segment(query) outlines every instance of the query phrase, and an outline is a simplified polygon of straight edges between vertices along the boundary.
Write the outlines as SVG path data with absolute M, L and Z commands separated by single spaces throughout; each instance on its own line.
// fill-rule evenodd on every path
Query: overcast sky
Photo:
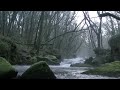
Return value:
M 91 18 L 92 18 L 93 22 L 94 20 L 99 22 L 99 18 L 97 14 L 97 11 L 88 11 Z M 78 23 L 81 22 L 81 21 L 84 17 L 82 11 L 77 11 L 78 13 L 77 17 L 77 21 Z M 102 20 L 104 22 L 107 20 L 103 17 Z M 96 18 L 93 18 L 94 17 Z
M 89 11 L 89 14 L 92 19 L 92 21 L 97 22 L 99 22 L 99 18 L 97 14 L 97 11 Z M 76 18 L 78 25 L 81 21 L 81 20 L 85 19 L 84 18 L 82 11 L 77 11 L 78 13 Z M 105 22 L 106 20 L 106 18 L 104 16 L 102 19 L 102 22 Z M 105 34 L 105 30 L 102 29 L 103 33 L 103 36 Z M 83 23 L 79 26 L 82 27 L 84 23 Z M 94 18 L 93 19 L 93 17 L 94 17 Z

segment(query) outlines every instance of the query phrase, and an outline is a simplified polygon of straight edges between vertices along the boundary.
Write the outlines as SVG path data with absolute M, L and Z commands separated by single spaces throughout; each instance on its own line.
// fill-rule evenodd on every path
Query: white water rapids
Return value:
M 92 75 L 80 74 L 83 72 L 91 68 L 87 67 L 70 67 L 71 64 L 78 63 L 84 63 L 85 60 L 82 58 L 74 58 L 72 59 L 65 59 L 59 64 L 61 65 L 49 65 L 51 69 L 54 73 L 58 79 L 119 79 L 117 78 L 104 76 L 96 75 Z M 21 74 L 31 66 L 23 65 L 14 65 L 13 67 L 18 71 L 18 75 L 23 75 Z

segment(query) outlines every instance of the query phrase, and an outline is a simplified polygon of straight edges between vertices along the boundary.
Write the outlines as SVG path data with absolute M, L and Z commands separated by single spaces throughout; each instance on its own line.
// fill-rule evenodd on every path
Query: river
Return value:
M 65 59 L 59 64 L 61 65 L 49 65 L 49 66 L 54 73 L 58 79 L 118 79 L 120 78 L 111 77 L 96 75 L 92 75 L 80 74 L 83 72 L 91 68 L 85 67 L 70 67 L 70 65 L 76 63 L 80 63 L 78 62 L 83 63 L 84 61 L 84 59 L 82 58 L 74 58 L 72 59 Z M 23 75 L 21 74 L 31 66 L 25 65 L 14 65 L 13 67 L 18 71 L 18 75 Z

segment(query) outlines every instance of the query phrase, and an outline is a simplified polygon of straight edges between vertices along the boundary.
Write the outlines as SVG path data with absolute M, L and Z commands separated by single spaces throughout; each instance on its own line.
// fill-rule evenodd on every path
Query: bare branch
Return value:
M 100 14 L 99 17 L 111 16 L 112 17 L 118 20 L 120 20 L 120 17 L 117 16 L 113 14 L 109 13 L 102 13 L 104 14 Z

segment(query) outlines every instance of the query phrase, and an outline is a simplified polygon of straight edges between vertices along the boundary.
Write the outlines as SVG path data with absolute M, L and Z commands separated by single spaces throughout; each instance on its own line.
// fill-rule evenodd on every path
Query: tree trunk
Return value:
M 2 28 L 3 32 L 2 33 L 4 37 L 5 31 L 5 11 L 2 11 Z
M 8 26 L 8 32 L 7 34 L 9 37 L 11 29 L 12 25 L 14 22 L 14 21 L 16 18 L 18 11 L 13 11 L 12 18 L 11 18 L 9 23 Z
M 35 53 L 39 54 L 40 46 L 41 46 L 42 36 L 43 27 L 44 15 L 45 12 L 43 11 L 41 12 L 40 23 L 40 28 L 39 32 L 38 36 L 39 34 L 37 41 L 37 52 Z

